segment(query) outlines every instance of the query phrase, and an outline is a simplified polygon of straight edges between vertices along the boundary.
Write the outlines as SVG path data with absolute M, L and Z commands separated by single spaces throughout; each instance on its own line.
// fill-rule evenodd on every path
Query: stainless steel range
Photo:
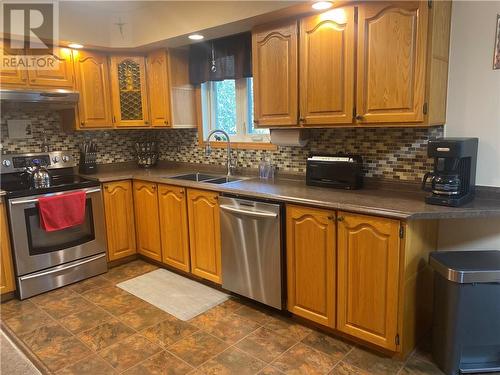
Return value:
M 21 300 L 107 271 L 106 246 L 102 194 L 99 182 L 86 179 L 74 174 L 74 161 L 62 152 L 49 152 L 51 153 L 33 154 L 2 155 L 0 188 L 6 192 L 6 199 L 12 243 L 18 294 Z M 85 216 L 83 224 L 60 230 L 49 232 L 41 228 L 38 205 L 38 198 L 69 193 L 83 190 L 86 194 Z M 49 183 L 36 184 L 36 176 L 43 175 L 46 171 L 50 174 Z

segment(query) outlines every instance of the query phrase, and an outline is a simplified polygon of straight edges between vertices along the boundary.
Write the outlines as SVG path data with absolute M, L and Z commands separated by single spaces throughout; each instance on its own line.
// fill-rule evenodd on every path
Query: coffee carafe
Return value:
M 434 158 L 434 170 L 425 174 L 422 183 L 422 189 L 433 193 L 426 198 L 426 202 L 432 204 L 451 206 L 459 206 L 468 202 L 473 199 L 475 187 L 475 178 L 477 159 L 478 138 L 441 138 L 443 139 L 431 140 L 428 144 L 428 156 Z M 430 187 L 427 185 L 430 181 Z

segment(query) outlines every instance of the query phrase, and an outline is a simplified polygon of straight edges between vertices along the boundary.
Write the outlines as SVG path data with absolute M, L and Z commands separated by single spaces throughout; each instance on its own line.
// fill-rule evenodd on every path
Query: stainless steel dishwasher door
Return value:
M 276 308 L 282 309 L 282 258 L 280 205 L 248 200 L 225 197 L 219 197 L 221 227 L 222 263 L 222 284 L 223 288 Z

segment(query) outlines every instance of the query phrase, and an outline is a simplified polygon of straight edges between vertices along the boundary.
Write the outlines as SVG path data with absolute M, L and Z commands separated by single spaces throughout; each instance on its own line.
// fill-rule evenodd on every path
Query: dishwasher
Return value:
M 219 201 L 221 232 L 222 280 L 222 287 L 235 293 L 281 310 L 283 306 L 283 254 L 281 229 L 282 205 L 278 204 L 226 196 L 221 196 Z

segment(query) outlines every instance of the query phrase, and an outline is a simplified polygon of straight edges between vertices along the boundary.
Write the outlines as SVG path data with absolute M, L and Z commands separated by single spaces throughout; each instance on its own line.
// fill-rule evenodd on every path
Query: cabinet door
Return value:
M 150 182 L 134 181 L 134 197 L 135 215 L 137 242 L 137 252 L 154 260 L 161 261 L 161 249 L 159 215 L 157 188 L 156 184 Z
M 1 40 L 0 51 L 0 57 L 2 60 L 7 59 L 9 62 L 9 66 L 15 65 L 12 69 L 0 69 L 0 82 L 2 87 L 9 86 L 18 87 L 22 87 L 26 86 L 28 82 L 27 71 L 18 67 L 16 63 L 16 55 L 11 52 L 8 47 L 10 41 L 6 40 Z
M 78 90 L 80 95 L 79 104 L 80 128 L 100 128 L 113 127 L 112 119 L 111 100 L 111 96 L 109 84 L 109 69 L 108 60 L 106 55 L 93 52 L 81 51 L 74 52 L 77 91 Z
M 334 212 L 330 211 L 297 206 L 287 205 L 286 212 L 287 260 L 288 310 L 295 314 L 326 326 L 334 328 L 335 323 L 335 233 Z
M 151 53 L 147 56 L 147 68 L 148 90 L 150 103 L 151 125 L 154 127 L 162 127 L 171 126 L 170 105 L 170 95 L 168 71 L 168 58 L 166 50 L 159 50 Z
M 4 202 L 0 202 L 0 252 L 1 256 L 0 263 L 0 294 L 11 292 L 15 290 L 15 284 L 11 249 L 10 242 L 10 238 Z
M 341 331 L 390 350 L 396 350 L 399 278 L 400 241 L 399 234 L 400 222 L 396 220 L 338 212 L 338 289 L 337 312 L 337 328 Z
M 112 261 L 135 254 L 136 250 L 133 197 L 132 185 L 131 181 L 119 181 L 104 184 L 104 202 L 109 260 Z
M 34 69 L 28 70 L 29 85 L 34 87 L 63 88 L 69 89 L 74 88 L 75 83 L 74 80 L 74 71 L 72 51 L 67 48 L 63 48 L 55 47 L 53 56 L 55 64 L 53 69 Z
M 298 101 L 298 85 L 297 22 L 294 20 L 274 26 L 256 29 L 252 34 L 252 51 L 255 127 L 297 125 Z
M 114 119 L 117 127 L 149 127 L 149 120 L 145 73 L 145 58 L 141 56 L 112 56 L 110 61 L 111 87 L 113 109 Z
M 352 123 L 353 118 L 354 84 L 354 40 L 355 34 L 354 7 L 344 7 L 302 19 L 300 26 L 300 124 L 304 125 L 316 125 L 347 124 Z
M 191 271 L 193 274 L 219 284 L 222 282 L 221 273 L 220 219 L 217 193 L 200 190 L 188 189 L 188 209 L 191 262 Z
M 362 123 L 389 123 L 422 122 L 424 118 L 423 109 L 425 94 L 425 77 L 428 13 L 427 2 L 368 2 L 359 6 L 358 21 L 357 99 L 357 119 Z
M 161 235 L 162 259 L 164 263 L 186 272 L 190 272 L 189 249 L 188 225 L 185 189 L 177 186 L 159 185 L 158 195 Z

